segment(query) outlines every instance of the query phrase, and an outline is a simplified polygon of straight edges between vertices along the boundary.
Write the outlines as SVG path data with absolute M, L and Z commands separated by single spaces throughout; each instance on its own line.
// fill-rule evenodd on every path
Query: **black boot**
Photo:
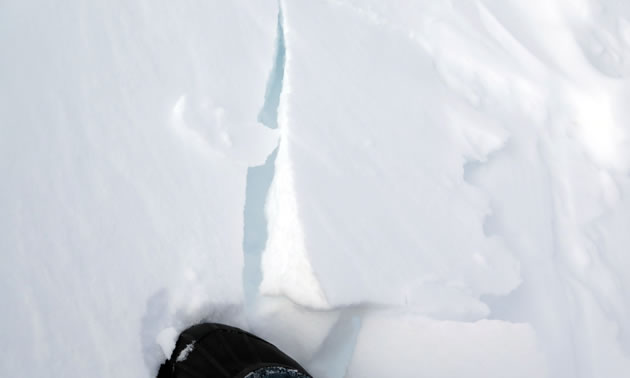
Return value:
M 307 378 L 311 377 L 300 365 L 273 345 L 258 337 L 237 328 L 215 323 L 206 323 L 193 326 L 182 332 L 179 337 L 171 357 L 161 365 L 157 378 L 282 378 L 286 377 L 299 378 Z

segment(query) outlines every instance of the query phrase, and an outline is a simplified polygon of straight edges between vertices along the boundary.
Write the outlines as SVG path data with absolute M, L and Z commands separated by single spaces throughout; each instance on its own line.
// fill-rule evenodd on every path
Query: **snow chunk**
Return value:
M 297 303 L 318 308 L 359 303 L 420 304 L 410 292 L 420 292 L 445 298 L 455 307 L 464 304 L 475 319 L 487 314 L 478 299 L 481 294 L 504 294 L 514 289 L 520 282 L 518 263 L 500 239 L 487 237 L 482 228 L 483 220 L 490 211 L 487 197 L 464 180 L 463 169 L 467 159 L 483 160 L 503 145 L 506 135 L 494 122 L 487 122 L 483 114 L 451 91 L 436 74 L 431 56 L 421 45 L 397 31 L 372 22 L 354 11 L 328 2 L 292 1 L 283 4 L 286 61 L 279 127 L 281 134 L 274 177 L 267 206 L 269 238 L 263 258 L 263 294 L 285 294 Z M 322 30 L 320 22 L 325 19 L 328 26 Z
M 186 346 L 180 353 L 177 357 L 176 361 L 179 362 L 185 361 L 187 359 L 189 354 L 193 351 L 195 344 L 194 340 L 193 342 L 187 345 Z

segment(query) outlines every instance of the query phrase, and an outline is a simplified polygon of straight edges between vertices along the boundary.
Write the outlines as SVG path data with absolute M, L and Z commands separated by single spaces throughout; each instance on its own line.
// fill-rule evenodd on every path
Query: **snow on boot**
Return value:
M 166 360 L 161 366 L 157 378 L 270 378 L 308 378 L 312 377 L 298 363 L 268 342 L 256 336 L 237 328 L 215 323 L 205 323 L 193 326 L 182 332 L 179 337 L 170 359 Z

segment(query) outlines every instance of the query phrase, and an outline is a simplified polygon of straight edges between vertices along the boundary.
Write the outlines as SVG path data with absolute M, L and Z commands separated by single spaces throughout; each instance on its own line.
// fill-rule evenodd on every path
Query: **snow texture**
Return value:
M 624 378 L 630 376 L 630 94 L 630 3 L 616 0 L 291 0 L 89 1 L 37 2 L 10 0 L 0 4 L 0 232 L 1 364 L 5 376 L 48 377 L 151 377 L 173 349 L 178 332 L 202 320 L 240 326 L 273 342 L 317 377 L 493 377 Z

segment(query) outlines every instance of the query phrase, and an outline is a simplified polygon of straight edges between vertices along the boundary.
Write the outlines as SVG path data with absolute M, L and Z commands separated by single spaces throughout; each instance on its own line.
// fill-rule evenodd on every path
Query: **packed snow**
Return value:
M 485 377 L 624 378 L 630 375 L 630 2 L 619 0 L 289 0 L 91 1 L 35 2 L 12 0 L 0 3 L 0 232 L 1 364 L 5 376 L 46 377 L 154 377 L 161 362 L 172 353 L 179 331 L 204 320 L 240 326 L 273 342 L 318 378 L 365 377 Z

